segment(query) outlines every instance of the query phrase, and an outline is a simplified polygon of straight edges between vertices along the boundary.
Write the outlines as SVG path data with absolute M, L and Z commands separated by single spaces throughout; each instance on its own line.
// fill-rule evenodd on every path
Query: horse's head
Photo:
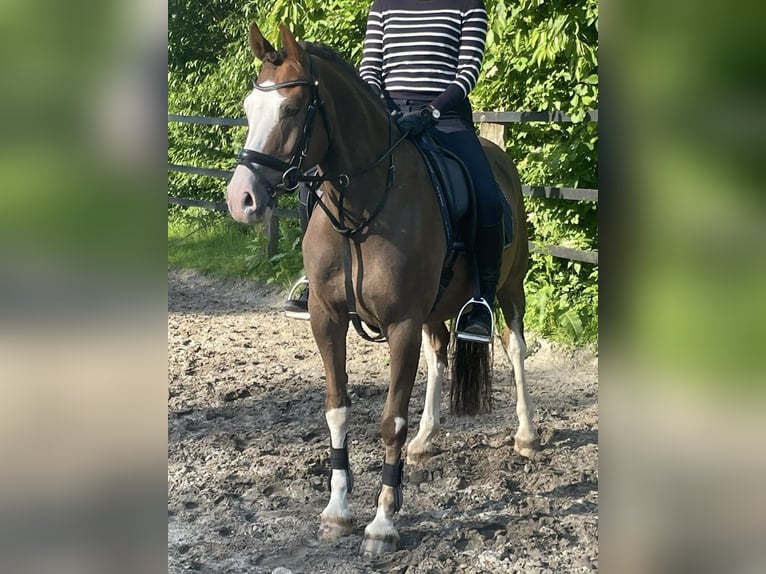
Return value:
M 248 132 L 245 145 L 238 155 L 238 164 L 227 188 L 227 200 L 229 211 L 236 220 L 246 223 L 259 223 L 273 206 L 274 200 L 279 193 L 296 189 L 302 172 L 315 164 L 318 157 L 314 149 L 317 145 L 317 138 L 311 138 L 317 111 L 320 105 L 318 89 L 309 55 L 299 45 L 290 31 L 284 25 L 280 25 L 282 49 L 278 51 L 265 39 L 256 24 L 252 22 L 249 33 L 249 41 L 252 52 L 263 64 L 253 89 L 243 102 L 248 122 Z

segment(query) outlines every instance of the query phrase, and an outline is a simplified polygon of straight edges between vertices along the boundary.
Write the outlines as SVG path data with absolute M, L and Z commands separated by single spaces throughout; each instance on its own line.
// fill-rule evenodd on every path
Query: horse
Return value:
M 354 67 L 334 50 L 323 43 L 297 42 L 292 32 L 280 23 L 281 50 L 274 49 L 253 21 L 249 30 L 249 46 L 262 67 L 244 104 L 248 125 L 246 141 L 227 189 L 227 205 L 232 218 L 248 224 L 264 223 L 270 217 L 278 195 L 306 183 L 322 186 L 318 205 L 309 221 L 302 244 L 305 271 L 311 286 L 308 304 L 311 328 L 326 374 L 325 416 L 330 436 L 330 500 L 320 516 L 319 536 L 330 540 L 352 533 L 355 523 L 346 498 L 353 486 L 347 443 L 351 402 L 347 389 L 346 342 L 349 323 L 370 325 L 388 343 L 391 375 L 380 425 L 384 448 L 383 475 L 374 519 L 366 526 L 360 552 L 371 557 L 397 550 L 399 537 L 393 521 L 402 504 L 403 453 L 408 432 L 408 409 L 422 347 L 428 367 L 425 403 L 417 434 L 406 447 L 407 464 L 416 464 L 435 454 L 434 439 L 440 427 L 440 401 L 451 336 L 447 324 L 472 294 L 471 257 L 462 252 L 455 261 L 452 279 L 438 298 L 440 277 L 448 252 L 440 210 L 429 174 L 412 141 L 401 133 L 382 100 L 362 81 Z M 526 348 L 523 323 L 525 304 L 523 283 L 528 265 L 527 227 L 518 173 L 507 153 L 485 139 L 482 144 L 496 179 L 512 209 L 514 240 L 504 248 L 496 298 L 508 326 L 499 339 L 513 366 L 517 395 L 518 429 L 514 437 L 514 449 L 527 458 L 540 448 L 524 368 Z M 477 398 L 477 389 L 466 387 L 472 370 L 491 380 L 491 361 L 488 373 L 476 368 L 477 361 L 491 352 L 491 345 L 466 342 L 456 347 L 454 362 L 470 373 L 453 375 L 452 409 L 459 414 L 475 414 L 488 405 L 488 397 Z M 315 175 L 305 175 L 312 166 L 319 166 Z M 472 348 L 468 356 L 460 348 Z

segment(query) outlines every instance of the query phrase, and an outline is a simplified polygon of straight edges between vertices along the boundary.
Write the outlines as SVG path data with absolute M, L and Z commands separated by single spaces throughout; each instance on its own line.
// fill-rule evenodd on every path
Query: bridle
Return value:
M 296 149 L 287 163 L 271 155 L 264 154 L 254 150 L 243 148 L 237 153 L 237 164 L 243 165 L 255 173 L 255 165 L 261 165 L 282 172 L 281 184 L 269 190 L 269 203 L 273 204 L 278 194 L 284 191 L 290 192 L 296 190 L 300 183 L 309 183 L 316 187 L 320 184 L 323 178 L 317 175 L 308 175 L 303 173 L 302 165 L 308 151 L 317 111 L 323 109 L 318 87 L 320 83 L 314 78 L 313 65 L 310 64 L 311 79 L 297 79 L 265 86 L 257 83 L 257 79 L 253 79 L 253 87 L 259 91 L 266 92 L 294 86 L 308 86 L 311 90 L 311 101 L 308 106 L 302 134 L 296 145 Z M 329 125 L 323 113 L 324 124 L 329 130 Z
M 317 113 L 320 112 L 326 128 L 329 142 L 331 138 L 329 122 L 324 112 L 323 102 L 319 93 L 319 82 L 314 75 L 313 60 L 309 58 L 310 79 L 298 79 L 265 86 L 253 81 L 254 88 L 263 92 L 298 86 L 310 87 L 311 93 L 311 101 L 308 107 L 302 133 L 295 150 L 288 162 L 267 154 L 243 147 L 237 154 L 237 163 L 246 167 L 256 174 L 256 165 L 261 165 L 282 173 L 281 183 L 268 189 L 269 205 L 273 206 L 279 194 L 296 190 L 301 183 L 307 183 L 312 193 L 316 196 L 318 187 L 325 181 L 330 181 L 336 184 L 340 194 L 339 203 L 339 218 L 335 217 L 321 199 L 316 203 L 327 215 L 334 229 L 340 234 L 348 237 L 356 234 L 369 225 L 382 209 L 394 180 L 395 167 L 393 163 L 393 152 L 407 137 L 406 133 L 394 142 L 392 134 L 392 119 L 389 115 L 389 145 L 387 150 L 376 160 L 364 168 L 352 173 L 341 173 L 334 177 L 325 174 L 305 173 L 302 166 L 307 155 Z M 347 228 L 344 221 L 345 213 L 343 206 L 345 195 L 353 177 L 360 175 L 378 166 L 388 157 L 389 161 L 385 191 L 379 204 L 361 224 L 352 228 Z

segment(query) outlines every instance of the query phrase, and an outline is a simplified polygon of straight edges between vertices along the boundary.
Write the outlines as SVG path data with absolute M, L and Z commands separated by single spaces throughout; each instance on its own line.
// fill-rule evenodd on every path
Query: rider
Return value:
M 473 250 L 478 269 L 480 295 L 487 305 L 474 305 L 463 325 L 457 325 L 460 331 L 487 338 L 492 332 L 492 313 L 503 245 L 502 210 L 502 197 L 475 131 L 468 94 L 475 86 L 480 72 L 487 30 L 487 15 L 483 0 L 374 0 L 368 15 L 360 76 L 377 91 L 394 102 L 403 114 L 398 120 L 400 128 L 414 136 L 435 125 L 431 133 L 440 144 L 460 157 L 472 176 L 476 196 L 477 228 Z M 288 307 L 303 303 L 298 297 L 287 301 Z

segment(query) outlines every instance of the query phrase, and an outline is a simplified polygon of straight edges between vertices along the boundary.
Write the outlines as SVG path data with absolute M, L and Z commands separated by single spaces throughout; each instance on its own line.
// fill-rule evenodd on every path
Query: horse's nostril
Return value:
M 251 193 L 247 192 L 246 194 L 245 192 L 244 205 L 245 207 L 249 207 L 254 205 L 253 197 Z

